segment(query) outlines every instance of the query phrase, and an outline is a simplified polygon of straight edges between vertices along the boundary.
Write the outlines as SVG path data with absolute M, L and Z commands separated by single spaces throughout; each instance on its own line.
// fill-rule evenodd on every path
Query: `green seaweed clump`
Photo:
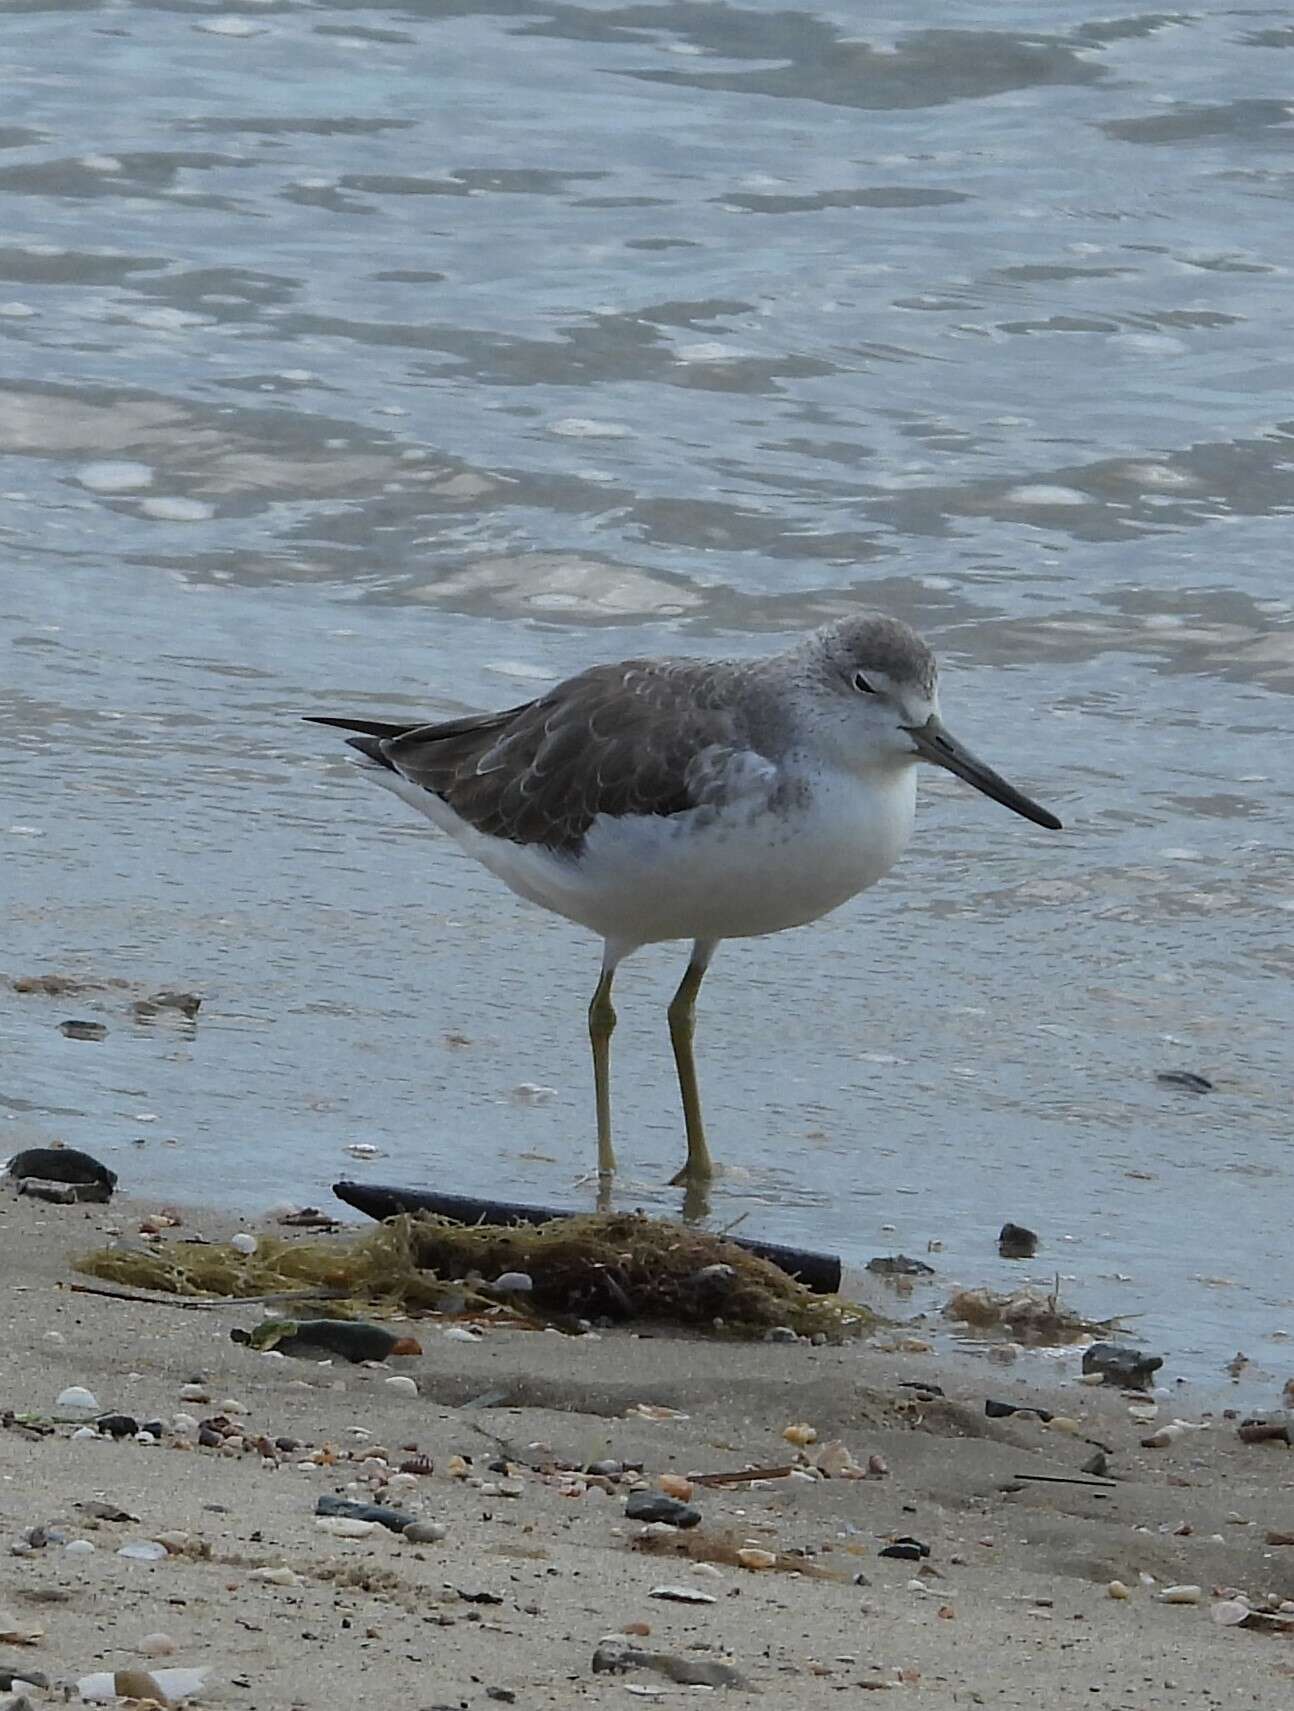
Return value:
M 262 1235 L 254 1252 L 246 1255 L 224 1244 L 102 1249 L 81 1258 L 77 1269 L 104 1281 L 165 1294 L 235 1299 L 287 1296 L 295 1302 L 312 1297 L 324 1316 L 347 1319 L 375 1312 L 455 1312 L 572 1328 L 584 1320 L 657 1323 L 740 1337 L 759 1337 L 776 1326 L 837 1341 L 869 1330 L 877 1320 L 867 1309 L 837 1296 L 819 1295 L 754 1253 L 709 1232 L 636 1214 L 590 1213 L 532 1225 L 464 1225 L 431 1215 L 399 1215 L 362 1234 L 298 1242 Z M 491 1292 L 491 1281 L 507 1272 L 526 1272 L 532 1289 L 500 1299 Z
M 836 1296 L 818 1295 L 765 1259 L 718 1235 L 686 1225 L 625 1213 L 592 1213 L 568 1216 L 537 1225 L 463 1225 L 425 1214 L 411 1224 L 411 1240 L 419 1265 L 445 1279 L 491 1279 L 507 1272 L 523 1272 L 533 1280 L 528 1302 L 555 1318 L 654 1322 L 750 1337 L 784 1325 L 803 1335 L 823 1334 L 835 1341 L 870 1329 L 877 1321 L 867 1309 Z
M 410 1238 L 410 1219 L 399 1217 L 356 1236 L 304 1241 L 259 1234 L 255 1251 L 247 1255 L 224 1243 L 130 1247 L 114 1246 L 84 1255 L 75 1264 L 79 1271 L 109 1283 L 176 1296 L 257 1300 L 284 1294 L 294 1302 L 315 1301 L 322 1315 L 343 1319 L 360 1317 L 376 1308 L 391 1311 L 437 1311 L 450 1296 L 461 1306 L 462 1289 L 451 1290 L 420 1268 Z

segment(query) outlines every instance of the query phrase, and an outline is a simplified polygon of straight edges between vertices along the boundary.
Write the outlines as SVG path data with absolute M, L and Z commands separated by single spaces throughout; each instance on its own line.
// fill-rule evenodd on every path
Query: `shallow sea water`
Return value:
M 0 597 L 5 973 L 63 970 L 133 985 L 68 1001 L 0 993 L 0 1116 L 15 1145 L 59 1135 L 111 1159 L 130 1186 L 161 1200 L 321 1201 L 340 1172 L 584 1205 L 594 1145 L 584 1013 L 597 968 L 593 941 L 520 903 L 347 766 L 308 710 L 430 716 L 518 701 L 586 662 L 646 651 L 756 652 L 832 614 L 875 603 L 917 624 L 940 650 L 951 727 L 1066 821 L 1048 836 L 946 779 L 925 779 L 914 844 L 888 881 L 814 928 L 724 947 L 702 994 L 699 1047 L 723 1224 L 867 1256 L 939 1242 L 944 1280 L 1053 1279 L 1093 1312 L 1122 1311 L 1197 1384 L 1242 1347 L 1261 1395 L 1294 1369 L 1289 1262 L 1294 618 L 1287 560 L 1294 481 L 1290 271 L 1294 263 L 1294 28 L 1276 6 L 1139 12 L 1090 3 L 911 5 L 882 18 L 854 5 L 366 3 L 22 3 L 6 13 L 0 159 Z M 645 951 L 619 977 L 616 1088 L 626 1202 L 669 1209 L 682 1140 L 663 1012 L 684 952 Z M 163 985 L 204 994 L 197 1028 L 131 1020 L 127 997 Z M 1008 1216 L 1044 1234 L 1036 1264 L 999 1263 L 993 1236 Z M 65 1039 L 68 1015 L 107 1021 L 103 1043 Z M 1215 1081 L 1201 1097 L 1156 1082 L 1182 1068 Z

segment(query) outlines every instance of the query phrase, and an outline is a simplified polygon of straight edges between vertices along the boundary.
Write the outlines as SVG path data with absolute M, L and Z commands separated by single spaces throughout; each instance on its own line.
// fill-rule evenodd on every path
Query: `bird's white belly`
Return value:
M 700 809 L 672 816 L 598 817 L 577 857 L 489 837 L 465 825 L 445 804 L 388 773 L 372 775 L 424 812 L 518 894 L 626 946 L 682 938 L 724 938 L 772 933 L 817 919 L 876 882 L 894 865 L 911 832 L 915 803 L 915 767 L 877 782 L 841 774 L 816 777 L 806 800 L 782 814 L 757 801 L 740 802 L 720 810 Z

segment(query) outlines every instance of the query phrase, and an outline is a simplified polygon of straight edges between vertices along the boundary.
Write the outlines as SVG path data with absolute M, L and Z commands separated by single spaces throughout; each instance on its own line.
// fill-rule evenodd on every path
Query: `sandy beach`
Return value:
M 50 1207 L 7 1195 L 0 1202 L 0 1287 L 3 1291 L 0 1614 L 3 1618 L 0 1669 L 40 1671 L 50 1689 L 25 1689 L 33 1705 L 62 1702 L 61 1686 L 98 1670 L 208 1667 L 196 1704 L 274 1711 L 369 1703 L 384 1708 L 627 1704 L 644 1695 L 674 1702 L 708 1690 L 648 1667 L 593 1671 L 626 1647 L 698 1665 L 728 1664 L 741 1684 L 710 1688 L 725 1703 L 831 1707 L 871 1689 L 927 1706 L 1163 1708 L 1287 1704 L 1294 1689 L 1294 1651 L 1282 1633 L 1218 1624 L 1211 1609 L 1225 1592 L 1294 1597 L 1294 1550 L 1265 1542 L 1268 1531 L 1294 1527 L 1294 1469 L 1285 1444 L 1244 1444 L 1222 1413 L 1162 1449 L 1140 1447 L 1149 1426 L 1117 1389 L 1037 1383 L 1038 1360 L 1007 1367 L 868 1346 L 740 1345 L 610 1330 L 588 1338 L 502 1328 L 465 1342 L 431 1319 L 413 1326 L 424 1353 L 374 1368 L 267 1355 L 230 1341 L 230 1327 L 255 1325 L 262 1308 L 149 1306 L 69 1291 L 75 1255 L 137 1228 L 146 1203 Z M 807 1457 L 841 1439 L 870 1478 L 779 1477 L 757 1485 L 695 1486 L 700 1527 L 644 1531 L 623 1512 L 634 1478 L 580 1478 L 591 1462 L 641 1463 L 642 1479 L 788 1464 L 797 1454 L 782 1432 L 799 1421 L 817 1430 Z M 420 1455 L 434 1470 L 399 1479 L 387 1499 L 445 1534 L 416 1544 L 385 1528 L 351 1539 L 321 1527 L 314 1511 L 325 1493 L 370 1502 L 392 1470 Z M 12 1416 L 57 1414 L 56 1397 L 73 1384 L 90 1389 L 98 1408 L 166 1424 L 160 1443 L 25 1427 Z M 226 1416 L 242 1447 L 202 1447 L 184 1417 Z M 167 1239 L 228 1236 L 234 1222 L 194 1210 Z M 986 1419 L 985 1398 L 1049 1409 L 1074 1427 L 1026 1416 Z M 1094 1453 L 1091 1440 L 1108 1446 L 1110 1483 L 1065 1484 Z M 119 1548 L 167 1536 L 161 1560 L 131 1560 Z M 1201 1588 L 1200 1602 L 1168 1605 L 1157 1594 L 1182 1584 Z M 896 1538 L 920 1541 L 928 1557 L 884 1557 Z M 661 1598 L 659 1588 L 683 1589 L 695 1603 Z M 1176 1417 L 1172 1397 L 1160 1400 L 1158 1422 Z M 181 1399 L 195 1383 L 210 1401 Z

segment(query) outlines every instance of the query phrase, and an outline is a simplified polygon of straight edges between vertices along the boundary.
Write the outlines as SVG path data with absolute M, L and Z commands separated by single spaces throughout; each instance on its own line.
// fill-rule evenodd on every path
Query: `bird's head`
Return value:
M 859 613 L 818 630 L 805 644 L 819 694 L 827 689 L 835 733 L 848 745 L 848 766 L 859 771 L 905 769 L 922 760 L 946 768 L 988 796 L 1036 824 L 1054 830 L 1062 826 L 1058 818 L 1020 792 L 965 747 L 945 727 L 940 716 L 937 661 L 928 646 L 911 627 L 882 613 Z

